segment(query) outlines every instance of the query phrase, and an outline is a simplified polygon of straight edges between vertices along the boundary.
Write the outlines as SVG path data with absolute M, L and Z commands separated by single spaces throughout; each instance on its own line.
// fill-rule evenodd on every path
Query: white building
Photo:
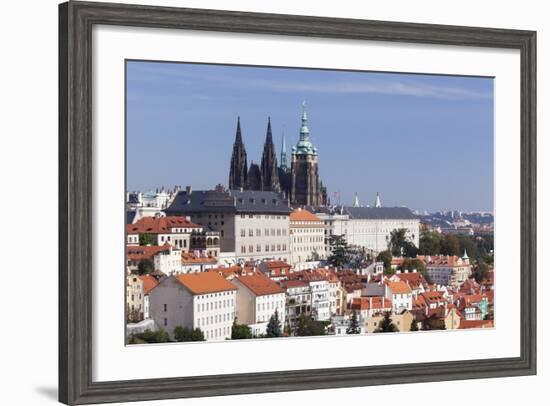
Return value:
M 325 241 L 325 225 L 323 220 L 307 210 L 299 208 L 293 211 L 290 215 L 290 240 L 291 262 L 294 267 L 298 270 L 307 268 L 310 261 L 318 261 L 326 258 Z
M 332 235 L 343 235 L 349 245 L 363 247 L 376 253 L 388 249 L 392 231 L 400 229 L 406 229 L 406 236 L 415 246 L 419 246 L 420 226 L 420 220 L 407 207 L 382 207 L 378 195 L 376 207 L 340 206 L 326 213 L 315 213 L 324 221 L 327 228 L 327 240 Z
M 386 280 L 385 283 L 385 297 L 392 301 L 392 307 L 394 313 L 400 313 L 404 310 L 412 310 L 413 298 L 412 290 L 406 282 Z
M 231 337 L 231 329 L 235 315 L 236 295 L 236 287 L 217 273 L 213 272 L 173 275 L 165 279 L 150 292 L 150 313 L 157 326 L 163 329 L 173 338 L 174 330 L 177 326 L 187 327 L 192 329 L 200 328 L 207 341 L 220 341 Z
M 421 257 L 425 262 L 426 271 L 433 283 L 445 286 L 458 286 L 468 280 L 472 272 L 468 256 L 465 252 L 463 257 L 443 255 L 435 256 L 427 256 Z
M 235 277 L 231 281 L 237 288 L 237 296 L 236 315 L 238 323 L 248 325 L 251 329 L 253 335 L 257 336 L 265 334 L 268 323 L 272 315 L 277 311 L 282 331 L 285 321 L 285 291 L 276 283 L 261 273 L 254 273 L 256 274 Z
M 139 234 L 147 234 L 153 236 L 155 245 L 161 246 L 167 243 L 186 252 L 190 249 L 190 240 L 192 232 L 201 232 L 202 228 L 199 225 L 192 223 L 188 217 L 176 216 L 157 216 L 155 217 L 145 217 L 133 224 L 128 224 L 126 227 L 128 245 L 139 245 Z
M 286 200 L 276 193 L 268 191 L 233 190 L 229 191 L 219 185 L 215 190 L 194 191 L 189 187 L 184 191 L 179 192 L 171 206 L 165 210 L 168 215 L 189 216 L 191 220 L 206 229 L 220 232 L 221 242 L 221 252 L 234 252 L 236 261 L 257 261 L 271 259 L 290 261 L 289 230 L 289 216 L 291 211 Z
M 160 271 L 166 275 L 178 274 L 182 272 L 182 252 L 180 249 L 174 248 L 170 245 L 167 246 L 170 247 L 166 250 L 158 251 L 153 257 L 154 270 Z

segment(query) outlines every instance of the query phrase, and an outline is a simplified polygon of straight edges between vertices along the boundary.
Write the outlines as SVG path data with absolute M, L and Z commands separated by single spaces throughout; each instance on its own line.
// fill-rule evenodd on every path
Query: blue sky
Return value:
M 241 116 L 241 128 L 249 161 L 260 162 L 269 115 L 278 156 L 280 152 L 282 133 L 286 135 L 288 154 L 292 145 L 298 141 L 302 101 L 306 99 L 312 143 L 318 148 L 320 174 L 334 202 L 334 192 L 339 192 L 342 204 L 351 204 L 356 191 L 362 204 L 373 204 L 376 192 L 381 192 L 383 206 L 407 206 L 413 209 L 434 211 L 448 209 L 493 211 L 493 79 L 468 77 L 254 67 L 128 61 L 127 67 L 127 185 L 129 190 L 150 190 L 161 186 L 192 185 L 195 190 L 211 188 L 218 183 L 227 184 L 229 163 L 235 134 L 237 116 Z

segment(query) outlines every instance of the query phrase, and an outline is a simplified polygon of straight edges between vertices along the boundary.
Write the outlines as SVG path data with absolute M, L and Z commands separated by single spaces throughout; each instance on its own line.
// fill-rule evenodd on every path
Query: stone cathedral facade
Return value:
M 269 191 L 280 193 L 294 206 L 322 206 L 327 204 L 327 192 L 320 179 L 319 175 L 317 150 L 310 140 L 305 106 L 302 114 L 299 141 L 293 146 L 289 168 L 286 147 L 286 141 L 283 134 L 280 157 L 280 165 L 278 164 L 272 132 L 270 119 L 268 117 L 267 131 L 261 161 L 259 165 L 252 162 L 248 167 L 246 150 L 242 137 L 240 118 L 238 118 L 236 134 L 230 163 L 229 178 L 229 189 Z

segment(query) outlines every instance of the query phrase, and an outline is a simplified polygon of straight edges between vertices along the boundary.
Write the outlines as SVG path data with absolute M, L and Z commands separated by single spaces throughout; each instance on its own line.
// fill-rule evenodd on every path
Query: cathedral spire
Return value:
M 247 172 L 248 168 L 246 150 L 242 138 L 240 122 L 240 118 L 238 116 L 236 133 L 230 165 L 229 180 L 229 189 L 235 189 L 246 188 L 247 184 Z
M 382 207 L 381 202 L 380 194 L 381 193 L 377 192 L 375 202 L 375 207 L 378 208 Z
M 268 190 L 279 191 L 280 187 L 278 175 L 278 168 L 276 155 L 272 135 L 270 117 L 268 117 L 268 123 L 265 143 L 261 163 L 261 171 L 263 186 L 262 190 Z
M 360 207 L 359 197 L 358 196 L 357 191 L 355 194 L 354 200 L 353 207 Z
M 300 132 L 300 141 L 308 141 L 309 139 L 309 130 L 307 125 L 308 117 L 307 119 L 306 105 L 306 101 L 304 100 L 302 104 L 303 108 L 302 116 L 301 120 L 302 122 Z
M 236 135 L 235 140 L 235 144 L 243 144 L 242 139 L 240 121 L 240 116 L 238 116 L 237 125 Z
M 283 132 L 282 138 L 281 155 L 281 169 L 286 172 L 288 169 L 287 155 L 286 146 L 286 141 L 284 131 Z

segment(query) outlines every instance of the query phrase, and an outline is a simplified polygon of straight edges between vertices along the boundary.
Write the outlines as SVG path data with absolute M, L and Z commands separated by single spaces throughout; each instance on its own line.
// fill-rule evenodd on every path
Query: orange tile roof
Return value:
M 214 257 L 200 257 L 195 255 L 191 253 L 186 253 L 182 251 L 181 257 L 181 261 L 183 265 L 190 264 L 201 263 L 216 264 L 218 260 Z
M 219 274 L 214 272 L 200 272 L 202 273 L 181 274 L 174 277 L 185 287 L 195 295 L 200 294 L 214 293 L 219 292 L 232 290 L 236 290 L 236 287 Z
M 307 284 L 305 281 L 299 280 L 285 280 L 287 281 L 281 281 L 280 284 L 283 288 L 304 287 L 308 285 Z
M 380 309 L 391 309 L 392 305 L 392 301 L 381 296 L 376 296 L 374 297 L 366 297 L 354 298 L 351 304 L 351 308 L 357 310 Z
M 460 322 L 459 329 L 480 328 L 490 328 L 494 327 L 494 323 L 493 320 L 461 320 Z
M 398 278 L 400 281 L 405 282 L 410 286 L 414 288 L 415 287 L 417 287 L 421 285 L 427 285 L 427 283 L 425 279 L 422 274 L 423 273 L 417 272 L 410 272 L 406 273 L 397 273 L 393 275 Z
M 126 251 L 127 259 L 130 260 L 138 261 L 146 259 L 152 259 L 154 255 L 160 252 L 166 251 L 170 249 L 170 244 L 165 244 L 162 246 L 134 246 L 126 245 Z
M 464 264 L 459 264 L 459 262 L 462 262 L 461 258 L 457 256 L 439 255 L 433 256 L 418 256 L 418 260 L 419 259 L 425 262 L 426 266 L 451 266 L 453 267 L 457 266 L 461 266 Z
M 398 282 L 386 281 L 387 287 L 391 290 L 393 294 L 405 294 L 410 293 L 412 292 L 410 287 L 405 282 L 399 281 Z
M 152 289 L 156 287 L 159 283 L 156 278 L 150 275 L 143 275 L 138 277 L 143 281 L 143 288 L 144 294 L 148 294 Z
M 234 276 L 252 274 L 256 273 L 256 270 L 252 267 L 247 266 L 243 267 L 239 265 L 234 265 L 229 267 L 221 267 L 211 268 L 206 271 L 210 272 L 214 272 L 219 274 L 225 278 L 234 277 Z
M 291 268 L 291 265 L 284 261 L 277 260 L 273 260 L 271 261 L 264 261 L 265 267 L 269 269 L 276 268 Z
M 236 279 L 246 287 L 257 296 L 284 293 L 284 290 L 276 283 L 261 273 L 257 273 L 253 275 L 239 276 Z
M 128 234 L 144 233 L 155 234 L 171 233 L 171 228 L 181 227 L 182 228 L 199 228 L 202 227 L 192 222 L 181 216 L 168 216 L 166 217 L 144 217 L 133 224 L 128 224 L 126 227 Z
M 322 222 L 322 221 L 319 217 L 307 210 L 303 209 L 296 209 L 290 213 L 290 220 L 291 222 L 296 221 L 307 221 Z

